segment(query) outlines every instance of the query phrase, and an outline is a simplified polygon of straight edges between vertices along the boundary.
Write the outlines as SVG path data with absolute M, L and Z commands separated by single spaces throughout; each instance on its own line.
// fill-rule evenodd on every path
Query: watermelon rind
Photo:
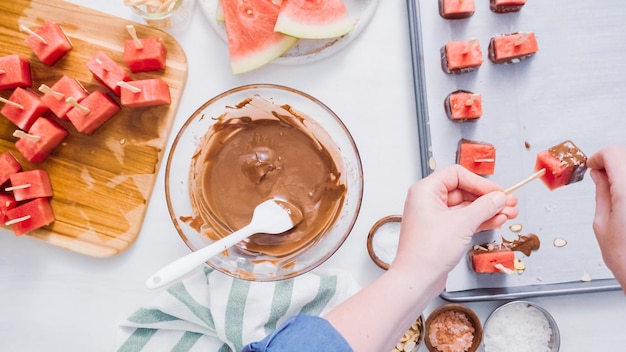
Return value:
M 270 62 L 279 57 L 292 47 L 298 39 L 287 36 L 281 41 L 277 42 L 265 47 L 263 51 L 259 51 L 253 55 L 248 55 L 233 57 L 231 55 L 231 69 L 234 74 L 239 74 L 254 70 Z
M 281 33 L 275 32 L 274 27 L 281 6 L 272 0 L 220 0 L 223 9 L 231 64 L 231 69 L 234 74 L 244 73 L 258 68 L 270 62 L 279 57 L 292 47 L 298 39 Z
M 342 0 L 333 0 L 317 2 L 312 3 L 305 0 L 285 0 L 282 5 L 274 29 L 275 31 L 298 38 L 309 39 L 324 39 L 340 37 L 348 33 L 354 29 L 355 23 L 350 17 Z

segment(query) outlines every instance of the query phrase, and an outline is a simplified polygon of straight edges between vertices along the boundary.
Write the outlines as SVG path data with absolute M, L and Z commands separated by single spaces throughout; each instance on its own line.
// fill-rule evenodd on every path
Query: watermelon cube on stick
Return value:
M 475 4 L 474 0 L 439 0 L 439 12 L 442 18 L 454 20 L 455 19 L 461 19 L 470 17 L 474 14 L 475 10 Z
M 30 47 L 34 54 L 46 65 L 52 66 L 72 49 L 72 45 L 69 39 L 59 25 L 52 21 L 46 20 L 42 25 L 33 31 L 24 25 L 20 25 L 20 29 L 30 34 L 25 38 L 25 40 L 28 47 Z
M 31 162 L 43 162 L 49 155 L 69 134 L 67 130 L 57 123 L 47 118 L 41 117 L 35 121 L 28 133 L 18 130 L 13 134 L 20 139 L 15 144 L 18 151 L 23 155 L 25 159 Z
M 135 27 L 131 25 L 127 25 L 126 27 L 133 40 L 125 40 L 123 59 L 126 64 L 132 73 L 161 70 L 165 68 L 166 62 L 167 51 L 160 38 L 138 38 L 136 32 Z
M 490 0 L 490 10 L 496 13 L 503 13 L 516 12 L 520 10 L 525 4 L 527 0 Z
M 587 167 L 587 157 L 570 139 L 563 142 L 538 153 L 535 166 L 535 172 L 545 168 L 546 172 L 541 179 L 550 191 L 560 187 L 583 180 Z
M 138 80 L 130 82 L 119 82 L 118 84 L 122 87 L 121 94 L 121 105 L 132 107 L 143 107 L 159 105 L 169 105 L 171 102 L 169 87 L 166 82 L 160 79 L 148 79 L 144 80 Z
M 446 98 L 444 102 L 444 108 L 448 117 L 449 118 L 454 121 L 475 121 L 482 116 L 482 97 L 480 94 L 458 89 L 457 91 L 450 93 Z
M 10 175 L 21 171 L 22 167 L 15 157 L 11 153 L 7 151 L 0 154 L 0 185 L 4 184 L 5 182 L 9 180 Z
M 0 98 L 5 104 L 0 110 L 0 114 L 4 115 L 9 120 L 19 127 L 20 129 L 27 130 L 31 127 L 35 120 L 44 114 L 49 109 L 41 100 L 39 96 L 29 90 L 18 87 L 13 92 L 8 99 Z
M 500 64 L 508 64 L 517 63 L 526 60 L 539 51 L 536 35 L 532 32 L 528 32 L 526 33 L 513 33 L 491 38 L 488 48 L 488 57 L 493 63 Z
M 91 134 L 96 131 L 99 127 L 107 121 L 120 110 L 120 107 L 105 93 L 98 91 L 94 91 L 77 106 L 68 112 L 67 117 L 80 133 Z
M 96 80 L 103 84 L 118 96 L 121 94 L 120 87 L 116 84 L 121 81 L 130 81 L 131 77 L 125 69 L 118 64 L 102 51 L 98 51 L 86 65 Z
M 281 56 L 296 43 L 297 38 L 280 33 L 274 30 L 281 6 L 267 0 L 221 0 L 224 15 L 226 32 L 228 40 L 228 46 L 232 72 L 236 74 L 247 72 L 258 68 Z
M 469 170 L 480 175 L 493 175 L 495 171 L 496 153 L 495 147 L 491 144 L 480 142 L 463 139 L 461 139 L 459 143 L 457 154 L 457 163 Z
M 32 84 L 30 65 L 29 61 L 16 54 L 12 55 L 8 55 L 0 58 L 0 90 L 13 89 L 19 87 L 30 87 Z
M 324 39 L 340 37 L 348 33 L 353 30 L 355 26 L 355 22 L 349 15 L 343 0 L 312 1 L 308 0 L 283 0 L 277 19 L 274 30 L 281 33 L 298 38 L 311 39 Z
M 8 210 L 12 209 L 13 208 L 17 205 L 17 202 L 13 196 L 9 193 L 0 192 L 0 224 L 4 224 L 7 220 L 6 214 Z
M 24 171 L 13 174 L 10 176 L 11 186 L 5 189 L 5 191 L 12 191 L 16 201 L 22 201 L 36 198 L 47 197 L 52 197 L 53 195 L 52 185 L 48 173 L 44 170 L 36 169 L 34 170 Z
M 506 269 L 503 270 L 515 270 L 514 262 L 515 262 L 514 252 L 510 250 L 503 250 L 501 251 L 492 251 L 480 252 L 474 251 L 471 255 L 472 264 L 473 268 L 476 273 L 500 273 L 504 271 L 498 267 L 502 266 Z
M 22 235 L 30 232 L 50 224 L 55 220 L 49 198 L 45 197 L 43 198 L 37 198 L 17 206 L 7 211 L 6 214 L 7 221 L 5 222 L 5 226 L 11 226 L 16 236 Z
M 79 81 L 64 75 L 51 87 L 49 87 L 43 84 L 38 88 L 40 92 L 44 93 L 41 99 L 55 115 L 61 119 L 67 119 L 66 114 L 72 107 L 67 101 L 68 98 L 73 98 L 74 100 L 79 102 L 89 94 Z
M 471 39 L 466 41 L 453 41 L 449 42 L 441 49 L 442 53 L 442 68 L 444 72 L 452 74 L 460 74 L 475 71 L 481 66 L 484 60 L 478 39 Z

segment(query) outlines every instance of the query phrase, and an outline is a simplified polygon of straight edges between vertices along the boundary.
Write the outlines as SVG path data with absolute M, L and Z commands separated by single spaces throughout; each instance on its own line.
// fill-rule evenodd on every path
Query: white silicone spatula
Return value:
M 303 216 L 301 211 L 296 206 L 282 199 L 270 199 L 259 204 L 255 209 L 250 223 L 237 231 L 207 246 L 178 259 L 164 267 L 147 279 L 146 286 L 151 289 L 158 288 L 173 282 L 185 275 L 194 269 L 204 264 L 207 260 L 252 235 L 257 233 L 278 234 L 282 233 L 290 229 L 302 221 Z

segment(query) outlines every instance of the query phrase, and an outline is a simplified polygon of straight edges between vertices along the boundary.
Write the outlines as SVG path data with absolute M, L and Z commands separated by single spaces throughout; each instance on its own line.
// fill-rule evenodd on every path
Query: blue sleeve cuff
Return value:
M 282 352 L 286 351 L 315 352 L 323 351 L 328 352 L 352 352 L 352 349 L 340 333 L 326 320 L 316 316 L 298 315 L 289 319 L 275 331 L 260 341 L 252 343 L 244 347 L 242 352 Z

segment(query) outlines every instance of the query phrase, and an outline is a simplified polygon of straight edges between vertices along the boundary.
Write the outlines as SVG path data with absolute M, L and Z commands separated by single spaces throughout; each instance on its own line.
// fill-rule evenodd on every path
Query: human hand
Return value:
M 400 245 L 391 269 L 399 269 L 407 271 L 424 270 L 432 271 L 434 280 L 443 289 L 448 272 L 454 268 L 466 251 L 473 235 L 477 232 L 501 227 L 509 219 L 515 218 L 518 214 L 517 199 L 514 195 L 505 196 L 500 186 L 485 178 L 477 175 L 458 165 L 453 165 L 436 172 L 411 186 L 406 199 L 401 230 Z
M 596 207 L 593 228 L 602 253 L 604 262 L 613 273 L 626 293 L 626 146 L 611 145 L 588 158 L 587 166 L 592 169 L 590 174 L 596 186 Z

